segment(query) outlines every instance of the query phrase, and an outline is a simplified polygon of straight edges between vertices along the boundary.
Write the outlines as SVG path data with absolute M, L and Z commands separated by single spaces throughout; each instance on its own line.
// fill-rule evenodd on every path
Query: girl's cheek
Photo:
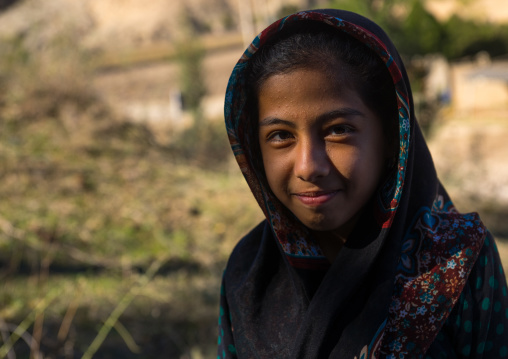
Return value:
M 332 151 L 329 153 L 329 157 L 331 160 L 335 168 L 340 174 L 343 178 L 351 178 L 358 171 L 362 164 L 361 157 L 358 149 L 354 147 L 350 147 L 348 148 L 344 148 L 340 150 Z

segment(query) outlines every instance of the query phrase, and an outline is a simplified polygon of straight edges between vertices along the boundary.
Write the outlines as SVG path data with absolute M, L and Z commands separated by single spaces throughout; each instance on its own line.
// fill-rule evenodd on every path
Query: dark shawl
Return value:
M 232 253 L 223 277 L 219 326 L 219 357 L 260 358 L 424 358 L 501 357 L 508 354 L 508 304 L 505 279 L 494 242 L 476 213 L 462 214 L 457 212 L 437 178 L 431 156 L 415 119 L 411 89 L 404 66 L 395 47 L 382 29 L 369 20 L 354 13 L 336 10 L 317 10 L 297 13 L 275 22 L 254 39 L 233 70 L 226 93 L 225 118 L 230 143 L 240 167 L 256 199 L 267 218 L 241 240 Z M 247 110 L 246 69 L 250 57 L 272 36 L 289 23 L 294 25 L 301 21 L 317 21 L 325 23 L 358 39 L 380 56 L 393 78 L 399 110 L 399 143 L 398 166 L 380 189 L 333 264 L 329 265 L 307 228 L 288 212 L 265 185 L 265 180 L 254 164 L 257 154 L 250 142 L 251 118 Z

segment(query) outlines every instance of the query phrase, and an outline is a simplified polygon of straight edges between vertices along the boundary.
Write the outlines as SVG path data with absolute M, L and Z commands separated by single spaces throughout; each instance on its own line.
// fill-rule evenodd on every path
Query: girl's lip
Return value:
M 294 197 L 295 196 L 304 204 L 308 206 L 318 206 L 323 204 L 327 202 L 333 198 L 339 191 L 337 190 L 332 190 L 330 191 L 322 191 L 308 192 L 294 193 Z

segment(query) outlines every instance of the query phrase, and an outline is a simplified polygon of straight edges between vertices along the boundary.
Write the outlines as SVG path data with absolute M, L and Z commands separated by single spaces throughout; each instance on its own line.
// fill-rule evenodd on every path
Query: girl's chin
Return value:
M 328 219 L 315 220 L 311 221 L 307 220 L 305 221 L 301 219 L 300 220 L 305 226 L 317 235 L 329 238 L 334 237 L 340 238 L 342 239 L 347 238 L 355 226 L 356 225 L 358 216 L 356 215 L 346 220 Z
M 336 222 L 332 223 L 324 222 L 308 222 L 306 223 L 302 221 L 307 228 L 314 232 L 334 232 L 339 231 L 339 233 L 342 227 L 340 224 L 338 227 Z

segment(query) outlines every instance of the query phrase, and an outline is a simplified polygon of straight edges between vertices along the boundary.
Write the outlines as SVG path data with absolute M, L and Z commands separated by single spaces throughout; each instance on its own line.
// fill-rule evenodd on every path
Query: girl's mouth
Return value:
M 323 204 L 327 202 L 333 198 L 339 191 L 337 190 L 333 190 L 329 191 L 324 191 L 308 192 L 294 193 L 293 195 L 297 198 L 304 204 L 308 206 L 318 206 Z

